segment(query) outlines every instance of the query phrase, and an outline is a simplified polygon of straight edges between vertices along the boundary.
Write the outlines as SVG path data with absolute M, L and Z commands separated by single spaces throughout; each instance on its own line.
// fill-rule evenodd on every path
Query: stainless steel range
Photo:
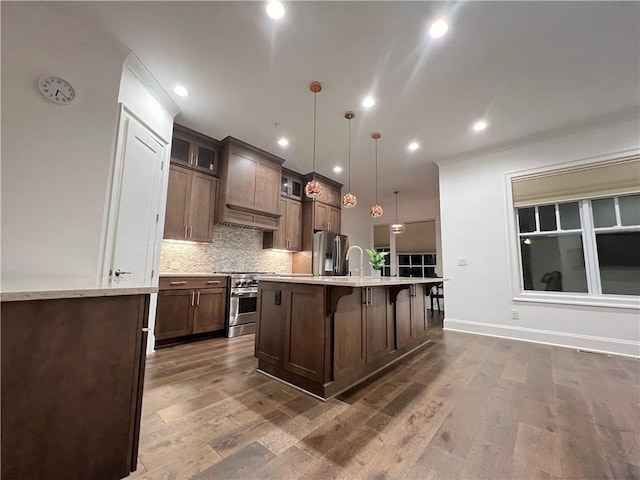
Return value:
M 227 324 L 227 337 L 234 337 L 256 332 L 257 310 L 258 282 L 257 276 L 271 273 L 273 272 L 216 272 L 229 274 L 229 306 L 228 310 L 229 314 Z

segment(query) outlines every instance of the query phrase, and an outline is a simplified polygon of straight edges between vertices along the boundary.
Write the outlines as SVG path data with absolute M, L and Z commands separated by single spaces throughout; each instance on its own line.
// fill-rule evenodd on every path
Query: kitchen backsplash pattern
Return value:
M 215 225 L 212 243 L 197 244 L 167 241 L 163 240 L 160 265 L 160 271 L 164 273 L 192 273 L 222 271 L 258 271 L 282 273 L 290 273 L 292 268 L 292 253 L 262 249 L 262 232 L 244 229 Z

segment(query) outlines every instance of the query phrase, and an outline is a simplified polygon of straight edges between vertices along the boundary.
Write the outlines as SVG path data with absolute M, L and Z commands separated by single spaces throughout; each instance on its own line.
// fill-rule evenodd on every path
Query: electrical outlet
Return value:
M 468 264 L 468 258 L 466 257 L 459 257 L 458 260 L 458 265 L 461 266 L 467 266 Z
M 512 309 L 511 312 L 511 319 L 514 320 L 519 320 L 519 311 L 516 309 Z

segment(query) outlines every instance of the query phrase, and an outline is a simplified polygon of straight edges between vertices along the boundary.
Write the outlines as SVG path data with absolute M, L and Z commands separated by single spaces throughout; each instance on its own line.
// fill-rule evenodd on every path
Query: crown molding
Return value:
M 124 67 L 128 68 L 134 75 L 154 96 L 160 103 L 173 117 L 182 112 L 181 108 L 180 108 L 163 88 L 158 81 L 153 75 L 134 53 L 134 52 L 130 50 L 124 62 Z

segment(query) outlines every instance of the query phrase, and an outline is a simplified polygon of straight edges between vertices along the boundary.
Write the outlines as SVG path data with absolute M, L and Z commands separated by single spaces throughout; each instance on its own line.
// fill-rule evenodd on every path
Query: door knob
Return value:
M 132 274 L 132 272 L 122 271 L 118 268 L 119 269 L 116 269 L 114 273 L 116 277 L 120 277 L 118 276 L 122 275 Z

